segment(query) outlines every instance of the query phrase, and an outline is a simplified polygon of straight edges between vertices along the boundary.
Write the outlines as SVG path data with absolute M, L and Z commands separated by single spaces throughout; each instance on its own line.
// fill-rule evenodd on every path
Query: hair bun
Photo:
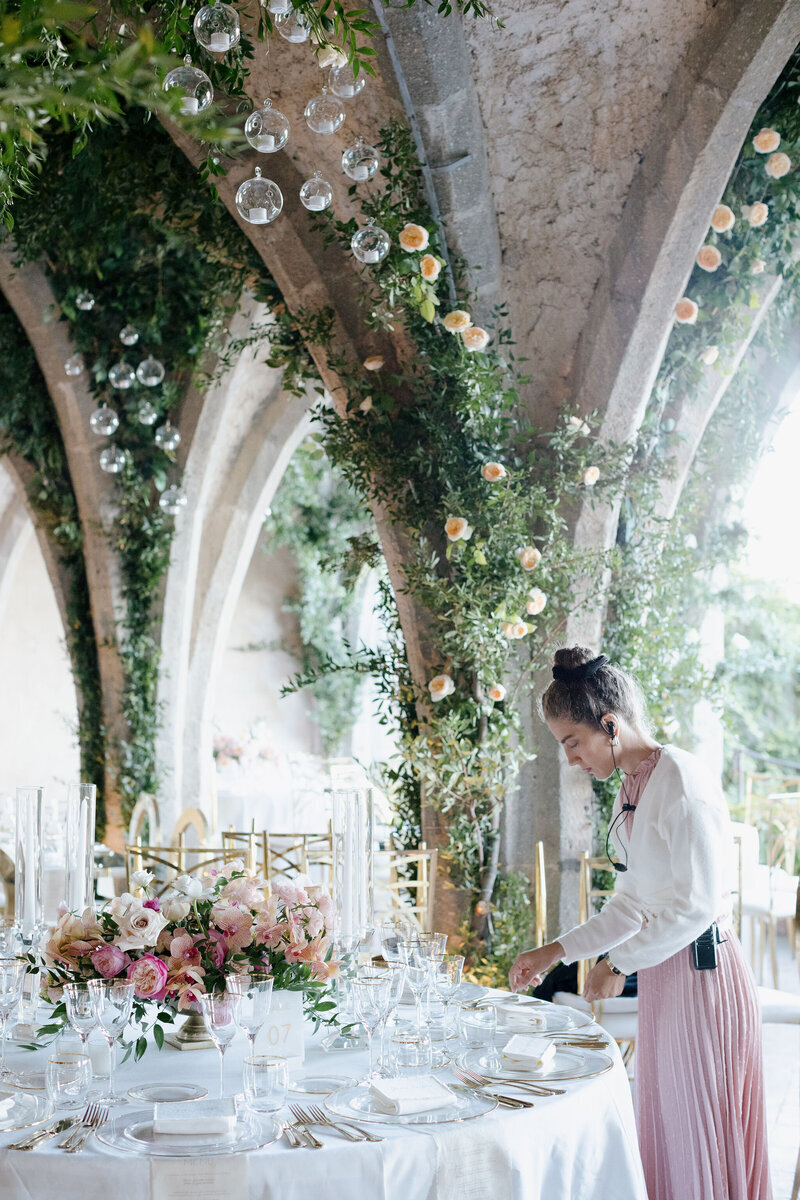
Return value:
M 555 665 L 552 670 L 553 678 L 560 682 L 568 684 L 582 681 L 593 677 L 603 667 L 609 662 L 608 657 L 602 654 L 590 660 L 581 662 L 573 667 L 559 665 Z
M 595 658 L 595 652 L 583 646 L 577 645 L 569 647 L 563 647 L 556 650 L 554 654 L 554 666 L 572 669 L 587 663 Z

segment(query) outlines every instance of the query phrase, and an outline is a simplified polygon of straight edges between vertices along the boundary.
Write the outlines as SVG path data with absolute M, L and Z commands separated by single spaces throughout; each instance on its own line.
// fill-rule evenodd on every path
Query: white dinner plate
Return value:
M 496 1098 L 475 1090 L 449 1085 L 453 1093 L 453 1101 L 442 1107 L 429 1111 L 397 1115 L 384 1113 L 371 1093 L 368 1086 L 360 1085 L 356 1087 L 344 1089 L 329 1096 L 324 1102 L 325 1107 L 333 1114 L 352 1120 L 376 1122 L 384 1124 L 417 1125 L 431 1125 L 469 1120 L 494 1110 L 498 1102 Z
M 590 1078 L 604 1073 L 613 1067 L 613 1060 L 601 1050 L 586 1049 L 558 1046 L 554 1057 L 545 1068 L 533 1068 L 521 1062 L 506 1058 L 497 1050 L 474 1049 L 463 1054 L 457 1060 L 457 1065 L 476 1072 L 495 1081 L 525 1080 L 543 1083 Z

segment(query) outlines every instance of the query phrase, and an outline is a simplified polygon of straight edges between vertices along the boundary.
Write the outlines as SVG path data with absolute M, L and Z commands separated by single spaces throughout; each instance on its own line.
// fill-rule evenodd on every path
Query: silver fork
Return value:
M 475 1082 L 483 1086 L 501 1086 L 505 1083 L 517 1090 L 522 1090 L 541 1097 L 566 1094 L 565 1089 L 554 1088 L 541 1085 L 529 1080 L 520 1078 L 511 1078 L 501 1081 L 496 1081 L 481 1075 L 472 1069 L 464 1067 L 460 1069 Z
M 69 1153 L 79 1152 L 92 1132 L 108 1121 L 109 1110 L 97 1104 L 92 1104 L 87 1109 L 81 1121 L 79 1128 L 64 1142 L 60 1144 L 59 1148 Z
M 532 1102 L 501 1094 L 492 1089 L 497 1085 L 481 1084 L 466 1075 L 456 1068 L 452 1068 L 454 1074 L 460 1083 L 471 1090 L 483 1092 L 496 1100 L 500 1106 L 513 1109 L 522 1109 L 535 1107 Z
M 382 1142 L 387 1139 L 351 1122 L 341 1119 L 337 1122 L 332 1121 L 322 1109 L 317 1105 L 313 1104 L 309 1106 L 311 1113 L 316 1116 L 320 1123 L 327 1124 L 334 1128 L 341 1129 L 343 1133 L 348 1130 L 354 1130 L 361 1135 L 361 1140 L 365 1140 L 375 1142 Z
M 308 1123 L 305 1118 L 305 1115 L 297 1104 L 289 1104 L 288 1107 L 294 1119 L 293 1123 L 293 1127 L 298 1130 L 305 1140 L 307 1146 L 311 1148 L 319 1149 L 323 1148 L 323 1144 L 308 1128 Z
M 363 1136 L 348 1128 L 339 1125 L 325 1116 L 320 1109 L 316 1108 L 311 1104 L 307 1109 L 298 1107 L 297 1112 L 301 1114 L 307 1125 L 317 1125 L 334 1129 L 350 1141 L 359 1142 L 366 1140 Z
M 30 1150 L 52 1137 L 64 1132 L 75 1124 L 76 1118 L 62 1118 L 46 1128 L 38 1130 L 18 1142 L 10 1144 L 6 1149 L 23 1150 Z

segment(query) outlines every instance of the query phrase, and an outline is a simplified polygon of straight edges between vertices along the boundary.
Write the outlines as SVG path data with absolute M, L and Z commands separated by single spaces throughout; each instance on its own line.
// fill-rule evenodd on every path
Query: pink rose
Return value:
M 111 944 L 99 946 L 91 955 L 91 964 L 103 978 L 111 978 L 117 975 L 128 966 L 131 960 L 129 955 L 121 950 L 118 946 Z
M 163 1000 L 165 994 L 168 972 L 167 965 L 160 959 L 151 954 L 146 954 L 128 966 L 127 971 L 127 978 L 133 982 L 135 996 L 141 999 Z

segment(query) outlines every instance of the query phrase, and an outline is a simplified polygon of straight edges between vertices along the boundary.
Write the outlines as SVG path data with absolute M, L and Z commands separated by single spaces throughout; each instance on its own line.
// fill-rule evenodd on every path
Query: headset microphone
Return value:
M 630 803 L 630 799 L 626 790 L 614 753 L 614 747 L 619 744 L 619 740 L 616 727 L 613 721 L 601 722 L 601 726 L 611 739 L 611 750 L 612 760 L 619 782 L 624 801 L 621 805 L 619 811 L 609 827 L 606 839 L 606 854 L 610 864 L 616 872 L 622 873 L 628 871 L 628 854 L 625 845 L 621 847 L 625 857 L 625 862 L 619 862 L 612 859 L 610 851 L 610 839 L 615 827 L 620 820 L 624 820 L 627 813 L 636 811 L 636 806 Z

